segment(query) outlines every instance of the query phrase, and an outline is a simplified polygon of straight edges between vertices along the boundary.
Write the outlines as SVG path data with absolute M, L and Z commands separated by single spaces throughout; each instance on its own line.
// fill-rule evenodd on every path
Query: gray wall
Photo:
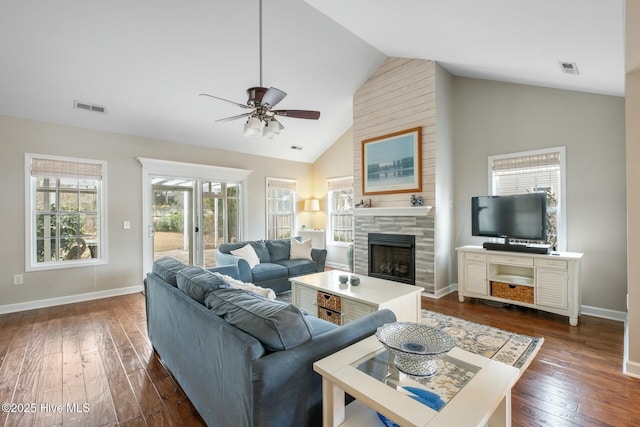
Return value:
M 437 296 L 448 292 L 450 284 L 454 281 L 453 262 L 455 255 L 452 233 L 454 220 L 451 205 L 453 198 L 454 169 L 453 164 L 453 108 L 452 101 L 453 79 L 452 75 L 438 64 L 436 64 L 436 77 L 435 81 L 436 95 L 436 203 L 434 236 L 435 242 L 435 292 Z
M 0 212 L 0 223 L 2 227 L 2 242 L 0 250 L 0 309 L 6 305 L 100 291 L 108 291 L 129 286 L 141 285 L 143 273 L 142 252 L 142 183 L 141 166 L 135 158 L 142 157 L 253 170 L 248 179 L 248 214 L 249 229 L 246 237 L 250 239 L 265 238 L 265 176 L 298 178 L 298 190 L 301 195 L 311 194 L 311 164 L 281 160 L 131 136 L 0 116 L 0 143 L 3 152 L 0 161 L 0 174 L 4 186 L 2 192 L 3 208 Z M 25 273 L 25 185 L 24 152 L 106 160 L 108 171 L 107 214 L 108 218 L 108 265 L 73 268 Z M 12 286 L 13 274 L 24 274 L 24 285 Z M 123 220 L 131 220 L 131 230 L 123 230 Z
M 475 195 L 488 194 L 487 156 L 566 145 L 566 179 L 567 251 L 584 253 L 582 269 L 582 305 L 626 312 L 626 247 L 625 114 L 623 98 L 566 91 L 458 77 L 454 77 L 453 91 L 455 194 L 455 245 L 481 244 L 484 239 L 472 237 L 470 227 L 470 198 Z

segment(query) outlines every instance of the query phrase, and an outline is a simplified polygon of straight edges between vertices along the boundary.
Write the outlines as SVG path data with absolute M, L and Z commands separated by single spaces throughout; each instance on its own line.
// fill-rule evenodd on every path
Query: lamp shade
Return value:
M 262 123 L 260 119 L 252 116 L 253 117 L 249 117 L 244 127 L 243 136 L 255 136 L 259 134 L 262 130 Z
M 304 211 L 311 212 L 321 211 L 320 210 L 319 200 L 315 199 L 306 199 L 304 205 Z

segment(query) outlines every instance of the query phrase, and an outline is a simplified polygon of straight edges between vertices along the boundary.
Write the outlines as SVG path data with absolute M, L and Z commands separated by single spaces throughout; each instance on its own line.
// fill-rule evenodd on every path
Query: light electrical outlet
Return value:
M 22 285 L 23 283 L 23 275 L 21 274 L 15 274 L 13 277 L 13 285 Z

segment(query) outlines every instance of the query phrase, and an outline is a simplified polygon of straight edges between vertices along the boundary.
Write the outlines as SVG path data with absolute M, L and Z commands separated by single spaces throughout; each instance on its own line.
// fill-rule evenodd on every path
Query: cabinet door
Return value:
M 358 319 L 376 311 L 376 307 L 357 301 L 349 300 L 343 298 L 342 303 L 343 325 Z
M 487 295 L 487 268 L 486 263 L 484 263 L 465 261 L 464 288 L 464 294 L 471 293 L 479 295 Z
M 568 273 L 565 271 L 554 269 L 538 268 L 536 272 L 536 285 L 535 296 L 537 305 L 564 309 L 568 309 Z
M 294 283 L 293 285 L 294 303 L 297 307 L 306 312 L 310 315 L 317 317 L 318 314 L 317 309 L 317 290 L 310 288 Z

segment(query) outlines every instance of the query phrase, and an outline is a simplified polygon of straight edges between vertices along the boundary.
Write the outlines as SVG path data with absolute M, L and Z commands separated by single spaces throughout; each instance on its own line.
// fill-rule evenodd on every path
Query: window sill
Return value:
M 88 259 L 90 260 L 64 262 L 46 263 L 28 266 L 25 270 L 27 272 L 32 272 L 54 270 L 73 268 L 86 267 L 92 267 L 100 265 L 106 265 L 108 261 L 101 259 Z

